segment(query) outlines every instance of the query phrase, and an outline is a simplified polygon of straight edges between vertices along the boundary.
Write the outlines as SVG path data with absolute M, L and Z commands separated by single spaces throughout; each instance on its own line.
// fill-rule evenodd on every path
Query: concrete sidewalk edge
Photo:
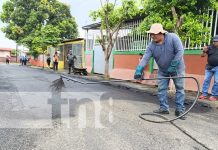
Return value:
M 89 74 L 86 76 L 69 74 L 68 75 L 67 70 L 63 70 L 53 71 L 52 69 L 39 67 L 33 66 L 27 66 L 35 69 L 39 69 L 41 70 L 55 73 L 60 75 L 64 74 L 63 75 L 75 78 L 82 79 L 83 79 L 96 82 L 101 81 L 108 81 L 110 82 L 106 83 L 100 83 L 110 85 L 115 87 L 127 89 L 136 92 L 141 92 L 150 94 L 154 96 L 158 95 L 157 94 L 157 87 L 149 85 L 142 84 L 134 82 L 125 81 L 119 82 L 111 82 L 109 81 L 111 80 L 118 80 L 118 79 L 109 79 L 107 80 L 103 78 L 103 75 L 94 74 Z M 206 100 L 198 100 L 197 103 L 198 103 L 205 107 L 209 107 L 218 109 L 218 101 L 214 102 L 213 102 Z M 196 98 L 197 92 L 193 91 L 185 91 L 186 93 L 186 100 L 191 101 L 195 100 Z M 169 97 L 169 100 L 173 99 L 172 95 L 170 99 Z

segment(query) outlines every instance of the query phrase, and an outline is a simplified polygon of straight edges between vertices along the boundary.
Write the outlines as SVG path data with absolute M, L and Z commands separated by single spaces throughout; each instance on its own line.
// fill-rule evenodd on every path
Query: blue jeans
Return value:
M 175 85 L 176 90 L 175 101 L 175 107 L 176 111 L 183 112 L 185 111 L 184 101 L 185 97 L 184 86 L 184 78 L 175 78 L 177 79 L 173 79 L 173 81 Z M 170 79 L 162 79 L 158 81 L 158 96 L 160 103 L 160 109 L 167 110 L 169 110 L 168 99 L 167 90 L 168 92 L 169 83 Z M 169 77 L 169 75 L 165 73 L 159 72 L 158 73 L 158 78 L 165 77 Z M 184 76 L 184 72 L 180 73 L 178 73 L 178 76 Z
M 208 91 L 210 84 L 212 76 L 214 75 L 214 83 L 211 94 L 213 96 L 217 96 L 218 92 L 218 66 L 216 67 L 212 68 L 214 69 L 208 70 L 206 68 L 205 72 L 205 76 L 203 85 L 202 89 L 202 93 L 205 97 L 206 96 L 208 95 Z

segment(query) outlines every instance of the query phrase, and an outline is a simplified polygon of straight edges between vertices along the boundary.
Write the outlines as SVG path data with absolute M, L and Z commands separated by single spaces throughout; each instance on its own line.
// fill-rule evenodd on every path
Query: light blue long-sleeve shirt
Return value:
M 184 71 L 185 67 L 183 58 L 184 50 L 182 43 L 179 37 L 174 33 L 166 33 L 164 37 L 164 42 L 161 44 L 156 43 L 153 41 L 150 43 L 149 44 L 143 57 L 139 64 L 140 66 L 145 67 L 149 61 L 152 56 L 155 60 L 159 68 L 159 71 L 165 73 L 167 73 L 167 69 L 168 69 L 170 65 L 173 60 L 178 61 L 179 61 L 179 63 L 177 67 L 177 73 L 185 72 Z

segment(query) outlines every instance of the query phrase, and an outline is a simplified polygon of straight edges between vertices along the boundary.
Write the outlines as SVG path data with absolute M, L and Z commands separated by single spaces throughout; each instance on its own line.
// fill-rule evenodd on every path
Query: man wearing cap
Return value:
M 203 54 L 200 56 L 205 57 L 206 55 L 208 56 L 207 61 L 208 62 L 205 68 L 205 76 L 203 85 L 202 90 L 202 95 L 198 98 L 202 100 L 207 99 L 208 93 L 208 91 L 210 84 L 212 76 L 214 76 L 214 84 L 211 92 L 211 96 L 209 98 L 210 101 L 216 101 L 217 99 L 216 97 L 218 93 L 218 35 L 215 35 L 213 39 L 213 45 L 209 46 L 205 46 L 203 49 Z
M 142 78 L 142 74 L 145 67 L 149 61 L 149 60 L 152 56 L 155 60 L 157 64 L 159 69 L 158 72 L 158 78 L 176 76 L 184 76 L 185 72 L 185 68 L 183 56 L 184 52 L 184 49 L 181 41 L 179 37 L 174 33 L 166 33 L 168 32 L 163 29 L 163 26 L 159 23 L 153 23 L 149 31 L 146 32 L 150 34 L 150 35 L 152 39 L 152 42 L 150 42 L 142 59 L 138 66 L 136 67 L 136 71 L 134 77 L 136 80 L 140 80 Z M 167 92 L 169 84 L 169 79 L 160 79 L 162 80 L 158 80 L 158 96 L 160 103 L 160 107 L 159 109 L 154 111 L 154 113 L 165 114 L 169 114 L 169 109 Z M 183 114 L 185 110 L 184 103 L 185 96 L 184 89 L 184 78 L 177 78 L 173 80 L 176 88 L 175 113 L 176 116 L 179 116 Z M 185 119 L 185 117 L 181 117 L 181 119 Z
M 69 55 L 68 53 L 67 58 L 69 70 L 68 74 L 72 73 L 71 72 L 71 68 L 72 68 L 74 72 L 74 61 L 76 60 L 76 56 L 72 54 L 72 50 L 69 50 Z

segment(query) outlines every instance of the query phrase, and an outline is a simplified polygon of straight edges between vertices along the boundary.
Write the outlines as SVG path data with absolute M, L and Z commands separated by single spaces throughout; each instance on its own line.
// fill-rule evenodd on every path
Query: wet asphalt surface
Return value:
M 56 150 L 153 150 L 191 150 L 218 149 L 218 111 L 209 107 L 204 107 L 198 103 L 188 115 L 186 121 L 178 120 L 174 123 L 191 135 L 206 147 L 204 147 L 183 133 L 170 123 L 158 124 L 148 122 L 141 120 L 138 116 L 140 113 L 151 112 L 159 107 L 157 97 L 143 92 L 135 92 L 131 90 L 103 84 L 85 85 L 68 81 L 64 79 L 65 86 L 61 93 L 52 90 L 51 85 L 54 80 L 59 79 L 59 75 L 55 73 L 12 64 L 8 65 L 0 64 L 0 150 L 27 150 L 31 149 Z M 170 101 L 171 113 L 167 117 L 174 118 L 173 100 Z M 160 120 L 150 115 L 149 119 Z

